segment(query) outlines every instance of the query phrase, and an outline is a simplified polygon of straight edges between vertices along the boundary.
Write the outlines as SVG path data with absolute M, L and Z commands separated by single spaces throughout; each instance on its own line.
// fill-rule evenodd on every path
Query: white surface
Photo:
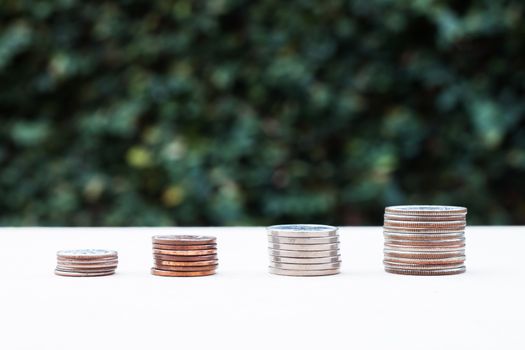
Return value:
M 383 238 L 381 228 L 341 228 L 342 273 L 337 276 L 305 278 L 268 275 L 267 239 L 264 228 L 238 228 L 44 229 L 0 229 L 2 285 L 0 289 L 0 349 L 53 349 L 247 349 L 423 349 L 523 349 L 525 345 L 525 268 L 523 258 L 525 243 L 525 227 L 468 227 L 467 232 L 467 274 L 439 277 L 419 277 L 392 275 L 383 272 L 382 259 Z M 220 262 L 218 274 L 211 277 L 189 278 L 168 278 L 151 276 L 151 235 L 167 232 L 177 234 L 208 234 L 217 236 Z M 69 278 L 54 276 L 55 254 L 59 249 L 88 248 L 118 249 L 120 261 L 116 276 L 95 278 Z

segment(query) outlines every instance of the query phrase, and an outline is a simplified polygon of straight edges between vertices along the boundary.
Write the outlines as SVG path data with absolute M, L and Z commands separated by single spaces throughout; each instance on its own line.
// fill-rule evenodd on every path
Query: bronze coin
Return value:
M 152 274 L 157 276 L 172 277 L 190 277 L 207 276 L 212 275 L 216 273 L 215 269 L 206 271 L 172 271 L 160 270 L 152 267 L 151 272 Z
M 69 272 L 65 271 L 55 270 L 55 274 L 60 276 L 75 277 L 95 277 L 112 275 L 116 272 L 114 270 L 105 272 L 96 272 L 98 273 L 92 272 L 87 273 L 83 272 Z
M 195 245 L 216 244 L 216 237 L 211 236 L 189 235 L 158 235 L 152 237 L 152 241 L 157 244 L 186 245 Z
M 154 249 L 176 250 L 203 250 L 216 249 L 216 244 L 198 245 L 172 245 L 158 244 L 154 243 L 153 246 Z
M 215 249 L 199 250 L 169 250 L 153 249 L 154 254 L 170 255 L 185 256 L 196 256 L 207 255 L 216 254 L 217 250 Z
M 197 261 L 188 261 L 190 262 L 184 261 L 169 261 L 157 259 L 155 259 L 155 264 L 159 266 L 190 266 L 194 267 L 199 266 L 206 266 L 215 265 L 219 264 L 217 259 L 213 260 Z
M 154 268 L 165 271 L 179 271 L 183 272 L 188 271 L 205 271 L 216 270 L 216 269 L 218 265 L 202 266 L 175 266 L 155 265 Z
M 217 254 L 204 255 L 198 256 L 180 256 L 172 255 L 154 254 L 154 258 L 156 259 L 168 261 L 180 261 L 184 262 L 191 261 L 203 261 L 216 260 L 217 258 Z

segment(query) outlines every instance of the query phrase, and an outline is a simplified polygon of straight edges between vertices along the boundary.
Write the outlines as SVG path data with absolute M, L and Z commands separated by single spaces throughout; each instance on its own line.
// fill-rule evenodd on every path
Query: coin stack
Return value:
M 114 274 L 118 264 L 118 256 L 117 251 L 97 249 L 84 249 L 80 250 L 65 250 L 57 252 L 57 265 L 55 271 L 56 275 L 72 277 L 84 277 L 105 276 Z
M 187 277 L 206 276 L 215 274 L 218 263 L 216 241 L 216 237 L 206 236 L 182 235 L 164 235 L 152 237 L 153 244 L 154 266 L 151 270 L 152 274 L 157 276 L 174 277 Z
M 466 225 L 466 217 L 467 209 L 463 207 L 449 206 L 416 205 L 412 206 L 393 206 L 385 208 L 384 223 L 384 260 L 385 272 L 409 275 L 451 275 L 465 272 L 465 240 L 464 233 Z
M 267 228 L 268 233 L 270 262 L 269 271 L 273 274 L 291 276 L 321 276 L 338 274 L 340 270 L 339 238 L 336 227 L 324 225 L 275 225 Z

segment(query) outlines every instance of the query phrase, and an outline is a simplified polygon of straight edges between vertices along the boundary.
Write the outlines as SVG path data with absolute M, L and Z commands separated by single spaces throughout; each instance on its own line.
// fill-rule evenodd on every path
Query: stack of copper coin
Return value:
M 85 249 L 81 250 L 65 250 L 57 252 L 57 265 L 54 273 L 61 276 L 76 277 L 86 277 L 105 276 L 114 274 L 118 264 L 118 256 L 117 251 L 97 249 Z
M 409 275 L 446 275 L 459 274 L 465 272 L 465 238 L 464 233 L 466 225 L 466 217 L 467 209 L 463 207 L 449 206 L 419 205 L 409 206 L 393 206 L 385 208 L 384 223 L 384 260 L 385 272 Z
M 151 270 L 152 274 L 157 276 L 176 277 L 187 277 L 206 276 L 215 274 L 218 264 L 216 238 L 209 236 L 179 235 L 165 235 L 161 236 L 155 236 L 152 238 L 153 244 L 154 266 Z
M 338 274 L 340 270 L 339 238 L 336 227 L 324 225 L 275 225 L 267 228 L 268 234 L 270 262 L 269 271 L 273 274 L 291 276 L 321 276 Z

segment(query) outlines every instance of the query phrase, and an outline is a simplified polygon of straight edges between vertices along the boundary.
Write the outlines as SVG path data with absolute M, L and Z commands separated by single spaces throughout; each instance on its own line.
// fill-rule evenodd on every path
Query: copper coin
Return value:
M 400 221 L 384 220 L 384 227 L 388 227 L 411 228 L 421 228 L 442 229 L 459 228 L 460 231 L 464 229 L 466 225 L 466 221 L 461 221 L 439 222 L 434 222 L 412 221 Z
M 188 271 L 205 271 L 216 270 L 218 265 L 202 266 L 173 266 L 159 265 L 155 265 L 154 268 L 165 271 L 179 271 L 183 272 Z
M 114 270 L 105 272 L 96 272 L 98 273 L 91 272 L 87 273 L 83 272 L 69 272 L 65 271 L 55 270 L 55 274 L 60 276 L 75 277 L 95 277 L 112 275 L 116 272 Z
M 116 251 L 100 249 L 81 249 L 77 250 L 63 250 L 57 252 L 57 257 L 62 259 L 76 259 L 81 260 L 85 259 L 88 260 L 95 259 L 114 258 L 118 255 Z
M 423 259 L 419 258 L 404 258 L 384 256 L 384 260 L 389 262 L 401 264 L 416 265 L 433 265 L 456 264 L 463 264 L 465 261 L 465 256 L 463 255 L 458 257 L 446 258 Z
M 151 272 L 152 274 L 157 276 L 172 277 L 188 277 L 207 276 L 212 275 L 216 273 L 216 269 L 204 271 L 174 271 L 160 270 L 152 267 Z
M 159 244 L 172 245 L 199 245 L 216 244 L 216 237 L 211 236 L 189 235 L 159 235 L 157 236 L 153 236 L 152 239 L 153 243 Z
M 168 261 L 179 261 L 183 262 L 192 261 L 203 261 L 216 260 L 217 258 L 217 254 L 204 255 L 198 256 L 180 256 L 172 255 L 154 254 L 154 258 L 156 259 Z
M 450 269 L 446 268 L 439 270 L 408 270 L 400 268 L 395 268 L 385 267 L 385 271 L 389 273 L 407 275 L 429 276 L 450 275 L 460 274 L 466 271 L 466 267 L 452 268 Z
M 154 242 L 153 247 L 154 249 L 175 250 L 202 250 L 215 249 L 217 248 L 216 244 L 198 245 L 175 245 L 155 244 Z
M 385 208 L 385 213 L 388 214 L 406 215 L 415 216 L 436 216 L 459 215 L 464 215 L 467 213 L 467 209 L 463 207 L 453 206 L 429 205 L 401 205 L 399 206 L 390 206 Z
M 217 265 L 218 264 L 218 260 L 197 261 L 187 262 L 174 261 L 170 261 L 155 259 L 155 265 L 162 266 L 186 266 L 190 267 L 203 266 Z
M 460 221 L 465 221 L 467 215 L 460 215 L 438 216 L 420 216 L 398 215 L 384 213 L 384 220 L 403 221 L 413 221 L 436 222 Z
M 215 249 L 199 250 L 169 250 L 153 249 L 154 254 L 170 255 L 185 256 L 196 256 L 205 255 L 216 254 L 217 250 Z

